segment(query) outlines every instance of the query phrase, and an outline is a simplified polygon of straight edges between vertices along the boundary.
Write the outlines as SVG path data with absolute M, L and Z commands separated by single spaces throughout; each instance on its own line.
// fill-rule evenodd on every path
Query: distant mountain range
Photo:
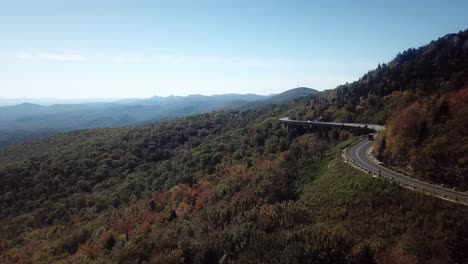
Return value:
M 307 96 L 318 93 L 318 91 L 305 87 L 299 87 L 284 92 L 276 95 L 273 95 L 266 99 L 265 102 L 270 103 L 279 103 L 296 99 L 302 97 Z
M 233 109 L 271 103 L 280 103 L 307 95 L 318 93 L 316 90 L 304 87 L 299 87 L 280 94 L 267 96 L 252 94 L 225 94 L 209 96 L 200 95 L 160 97 L 156 96 L 145 99 L 124 99 L 113 102 L 89 102 L 77 104 L 63 104 L 43 105 L 26 102 L 20 104 L 0 107 L 0 146 L 19 142 L 38 137 L 43 137 L 61 131 L 102 127 L 111 127 L 143 123 L 146 122 L 163 120 L 168 118 L 206 112 L 223 109 Z
M 283 128 L 277 118 L 287 116 L 300 120 L 346 121 L 368 123 L 381 122 L 386 128 L 373 139 L 373 154 L 386 165 L 400 170 L 417 179 L 468 192 L 468 35 L 467 31 L 449 34 L 422 47 L 401 52 L 393 61 L 378 66 L 355 81 L 312 96 L 296 97 L 316 93 L 312 90 L 298 89 L 243 104 L 248 99 L 231 95 L 208 97 L 198 96 L 161 98 L 157 97 L 135 102 L 123 102 L 92 110 L 75 110 L 55 116 L 71 122 L 79 120 L 102 126 L 110 117 L 117 122 L 119 115 L 142 115 L 152 117 L 155 113 L 177 114 L 220 107 L 237 107 L 238 111 L 217 111 L 143 125 L 64 132 L 41 140 L 0 148 L 0 263 L 36 262 L 47 263 L 65 262 L 130 263 L 137 262 L 170 263 L 468 263 L 468 207 L 397 186 L 396 182 L 349 168 L 342 159 L 342 149 L 352 143 L 362 131 L 354 131 L 343 128 Z M 14 110 L 45 111 L 40 105 L 23 104 Z M 286 103 L 262 105 L 277 101 Z M 45 109 L 60 109 L 62 105 Z
M 133 99 L 129 99 L 107 98 L 103 98 L 81 99 L 68 99 L 46 98 L 28 98 L 0 98 L 0 107 L 5 106 L 11 106 L 20 104 L 25 102 L 47 106 L 58 104 L 76 104 L 93 103 L 97 102 L 106 103 L 128 100 L 135 100 Z

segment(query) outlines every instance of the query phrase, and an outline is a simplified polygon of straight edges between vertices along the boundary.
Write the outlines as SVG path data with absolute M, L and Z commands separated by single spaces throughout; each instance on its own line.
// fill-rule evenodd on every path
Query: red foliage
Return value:
M 241 203 L 249 202 L 250 203 L 256 203 L 258 199 L 258 195 L 257 195 L 253 193 L 236 193 L 232 196 L 231 201 L 231 203 L 235 205 Z
M 142 214 L 139 221 L 138 222 L 145 228 L 149 229 L 151 225 L 155 222 L 156 215 L 157 214 L 149 210 L 145 210 Z
M 435 95 L 429 98 L 425 98 L 411 104 L 405 108 L 396 112 L 388 124 L 384 134 L 377 139 L 378 145 L 377 150 L 387 163 L 405 168 L 415 176 L 423 179 L 458 187 L 464 189 L 468 188 L 468 180 L 465 176 L 467 172 L 467 160 L 462 158 L 467 156 L 468 150 L 468 141 L 466 135 L 468 135 L 468 88 L 441 95 Z
M 416 256 L 412 255 L 413 254 L 405 253 L 403 250 L 395 248 L 389 252 L 378 257 L 378 261 L 379 263 L 388 264 L 416 264 L 421 263 Z
M 448 95 L 448 101 L 449 101 L 451 106 L 457 107 L 464 106 L 468 106 L 468 87 L 459 91 L 452 93 Z
M 37 250 L 39 245 L 40 245 L 40 242 L 36 240 L 33 240 L 29 242 L 25 247 L 25 251 L 29 254 L 31 255 L 32 254 Z
M 285 152 L 281 153 L 281 156 L 284 161 L 291 161 L 292 159 L 289 153 L 288 152 Z
M 232 196 L 230 204 L 237 208 L 241 210 L 247 210 L 254 206 L 259 202 L 259 196 L 252 193 L 236 193 Z
M 71 222 L 76 225 L 80 224 L 81 223 L 83 219 L 81 217 L 77 215 L 73 215 L 71 219 Z
M 100 253 L 102 251 L 101 248 L 100 244 L 97 242 L 93 242 L 89 240 L 81 245 L 80 246 L 79 250 L 74 254 L 79 255 L 84 255 L 93 258 L 97 257 Z
M 200 210 L 204 208 L 207 204 L 212 196 L 213 190 L 211 183 L 207 182 L 203 182 L 203 183 L 193 186 L 197 189 L 194 193 L 196 197 L 196 200 L 194 205 L 194 209 L 196 210 Z
M 211 190 L 212 187 L 210 183 L 208 182 L 201 182 L 201 183 L 193 185 L 191 189 L 191 192 L 194 197 L 199 196 L 199 195 Z
M 125 234 L 127 235 L 133 231 L 135 227 L 135 223 L 136 222 L 132 221 L 132 218 L 125 215 L 124 215 L 115 222 L 112 228 L 116 233 L 121 234 Z
M 151 257 L 150 263 L 155 264 L 163 264 L 180 263 L 181 261 L 182 253 L 180 249 L 175 249 L 171 250 L 167 250 L 162 252 L 159 252 Z
M 272 161 L 268 160 L 257 160 L 256 162 L 255 160 L 254 166 L 255 168 L 262 169 L 269 168 L 273 167 Z
M 178 217 L 182 218 L 186 217 L 190 214 L 192 207 L 192 206 L 185 202 L 180 202 L 176 208 L 175 207 L 175 212 L 177 216 Z
M 237 177 L 245 180 L 250 179 L 254 176 L 252 172 L 248 169 L 246 165 L 241 164 L 239 165 L 235 165 L 229 170 L 224 173 L 224 176 L 229 177 Z
M 132 223 L 128 222 L 128 218 L 120 218 L 112 227 L 113 230 L 119 234 L 127 234 L 132 231 L 135 227 L 136 226 Z
M 267 230 L 271 229 L 274 225 L 275 220 L 277 217 L 275 211 L 275 206 L 270 204 L 263 204 L 261 208 L 260 207 L 260 212 L 257 219 L 257 223 L 261 229 L 266 230 Z
M 155 211 L 158 212 L 163 211 L 165 207 L 166 207 L 171 196 L 171 193 L 168 191 L 164 192 L 161 192 L 155 195 L 154 199 L 151 201 L 154 201 L 155 205 Z

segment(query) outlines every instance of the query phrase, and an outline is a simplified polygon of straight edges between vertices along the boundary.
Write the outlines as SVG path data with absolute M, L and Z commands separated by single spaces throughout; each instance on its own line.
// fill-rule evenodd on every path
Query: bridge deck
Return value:
M 372 130 L 376 131 L 380 131 L 384 129 L 385 127 L 380 125 L 374 124 L 352 123 L 329 122 L 307 121 L 292 120 L 287 117 L 283 117 L 285 118 L 279 118 L 280 122 L 287 124 L 301 125 L 304 126 L 319 126 L 340 127 L 347 127 L 360 128 L 364 128 L 366 127 Z

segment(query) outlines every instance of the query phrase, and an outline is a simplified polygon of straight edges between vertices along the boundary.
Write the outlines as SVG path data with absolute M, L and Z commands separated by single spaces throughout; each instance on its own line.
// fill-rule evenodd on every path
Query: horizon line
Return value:
M 275 95 L 283 92 L 277 93 L 252 93 L 254 92 L 242 93 L 229 92 L 227 93 L 222 93 L 204 94 L 200 93 L 181 95 L 175 95 L 173 94 L 165 96 L 156 95 L 140 97 L 139 96 L 133 97 L 82 97 L 84 98 L 78 97 L 1 97 L 0 95 L 0 100 L 66 100 L 64 101 L 71 100 L 69 101 L 78 100 L 117 100 L 140 99 L 147 99 L 157 97 L 163 98 L 172 97 L 177 97 L 200 96 L 210 96 L 233 95 L 249 95 L 268 96 Z M 306 88 L 316 90 L 320 92 L 325 90 L 321 90 L 303 86 L 299 87 L 296 87 L 282 91 L 284 92 L 295 89 L 300 88 Z

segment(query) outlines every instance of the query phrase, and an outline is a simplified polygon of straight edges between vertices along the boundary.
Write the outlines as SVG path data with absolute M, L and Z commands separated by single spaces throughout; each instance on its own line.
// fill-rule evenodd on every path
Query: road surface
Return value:
M 367 149 L 371 146 L 372 141 L 365 139 L 363 139 L 358 142 L 347 149 L 346 154 L 353 164 L 367 171 L 370 171 L 375 174 L 384 177 L 392 179 L 400 183 L 423 191 L 432 195 L 440 197 L 468 205 L 468 193 L 465 193 L 456 191 L 436 185 L 414 179 L 391 170 L 379 165 L 368 157 L 366 153 Z
M 421 190 L 425 193 L 435 196 L 440 197 L 444 199 L 461 203 L 468 205 L 468 192 L 460 192 L 429 183 L 420 181 L 391 170 L 378 164 L 368 157 L 366 153 L 372 142 L 366 139 L 363 139 L 346 149 L 346 157 L 352 165 L 360 169 L 378 176 L 385 177 L 396 181 L 405 186 Z M 310 126 L 346 127 L 366 127 L 375 131 L 380 131 L 384 129 L 384 126 L 373 124 L 351 123 L 329 122 L 305 121 L 291 120 L 287 117 L 279 118 L 282 123 L 295 125 Z

